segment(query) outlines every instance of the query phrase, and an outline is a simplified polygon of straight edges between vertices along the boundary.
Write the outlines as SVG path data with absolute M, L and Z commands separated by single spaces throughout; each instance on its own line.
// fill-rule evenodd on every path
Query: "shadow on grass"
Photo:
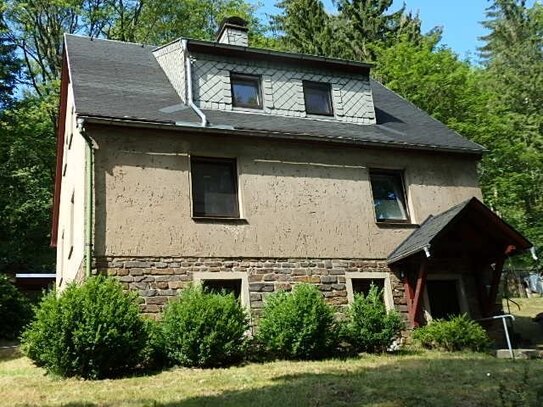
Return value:
M 516 316 L 513 326 L 514 333 L 518 336 L 516 343 L 517 347 L 540 349 L 543 350 L 543 324 L 534 322 L 531 317 L 525 316 Z
M 22 354 L 19 347 L 17 343 L 3 343 L 0 347 L 0 362 L 16 359 L 22 356 Z
M 537 392 L 541 390 L 540 378 L 543 373 L 543 365 L 532 362 L 518 362 L 502 361 L 491 358 L 471 359 L 458 358 L 405 360 L 390 358 L 375 367 L 356 368 L 350 371 L 347 364 L 346 369 L 335 372 L 319 373 L 319 364 L 309 367 L 310 372 L 298 374 L 286 374 L 273 379 L 271 384 L 256 388 L 247 388 L 251 383 L 239 384 L 240 389 L 221 391 L 211 388 L 201 388 L 201 393 L 215 393 L 180 400 L 172 390 L 165 389 L 164 398 L 171 394 L 172 401 L 159 402 L 143 397 L 139 399 L 125 400 L 113 405 L 125 405 L 162 407 L 241 406 L 320 406 L 380 405 L 393 406 L 501 406 L 502 391 L 507 400 L 518 399 L 520 404 L 504 404 L 514 406 L 541 406 L 543 400 L 537 400 Z M 64 405 L 74 407 L 93 406 L 93 404 L 81 402 Z M 527 365 L 529 373 L 526 380 L 523 373 Z M 225 376 L 232 373 L 225 371 Z

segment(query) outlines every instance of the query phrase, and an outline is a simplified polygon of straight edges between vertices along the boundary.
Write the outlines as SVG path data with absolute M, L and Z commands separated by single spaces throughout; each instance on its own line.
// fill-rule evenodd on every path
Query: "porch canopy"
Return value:
M 461 268 L 466 272 L 473 273 L 476 281 L 478 302 L 480 306 L 480 316 L 487 316 L 493 313 L 504 262 L 506 258 L 532 248 L 532 244 L 520 233 L 504 221 L 480 201 L 474 197 L 435 216 L 430 216 L 388 256 L 387 262 L 390 268 L 402 276 L 405 292 L 409 322 L 416 327 L 421 321 L 421 303 L 429 267 L 438 262 L 450 268 Z

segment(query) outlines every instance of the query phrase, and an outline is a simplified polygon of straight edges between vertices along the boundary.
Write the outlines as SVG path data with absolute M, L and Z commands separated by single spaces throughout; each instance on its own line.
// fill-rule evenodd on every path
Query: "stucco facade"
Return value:
M 247 138 L 229 139 L 227 144 L 218 137 L 146 130 L 128 130 L 98 127 L 87 130 L 96 142 L 95 159 L 96 218 L 94 251 L 97 256 L 147 256 L 311 258 L 353 258 L 384 259 L 413 230 L 407 225 L 386 226 L 376 224 L 369 174 L 369 168 L 403 169 L 412 223 L 421 223 L 428 215 L 438 213 L 473 196 L 480 196 L 475 161 L 457 156 L 438 155 L 346 147 L 333 147 L 315 144 L 308 148 L 307 144 L 253 140 Z M 191 214 L 190 155 L 235 158 L 237 163 L 241 220 L 194 220 Z

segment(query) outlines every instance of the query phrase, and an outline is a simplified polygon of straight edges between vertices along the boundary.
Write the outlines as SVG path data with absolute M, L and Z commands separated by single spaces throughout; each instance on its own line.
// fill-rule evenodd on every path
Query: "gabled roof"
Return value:
M 199 124 L 200 119 L 188 106 L 183 104 L 151 52 L 158 47 L 70 35 L 66 35 L 66 48 L 70 77 L 74 90 L 76 113 L 80 116 L 99 118 L 111 118 L 135 122 L 144 121 L 161 125 L 182 127 Z M 376 81 L 371 81 L 377 121 L 376 125 L 366 125 L 302 118 L 295 118 L 264 114 L 255 114 L 213 110 L 204 111 L 211 123 L 217 128 L 233 131 L 241 131 L 256 136 L 264 134 L 292 138 L 313 139 L 321 141 L 388 147 L 456 152 L 481 155 L 484 150 L 481 146 L 464 138 Z M 190 40 L 202 48 L 213 50 L 217 48 L 214 44 Z M 228 45 L 220 48 L 223 53 L 225 48 L 243 50 L 247 48 Z M 295 61 L 296 55 L 289 55 L 290 61 Z
M 392 264 L 423 251 L 427 249 L 431 251 L 432 246 L 441 236 L 445 234 L 449 227 L 466 217 L 468 213 L 471 213 L 487 226 L 485 231 L 494 234 L 494 236 L 515 246 L 515 252 L 528 249 L 533 246 L 523 235 L 508 224 L 499 217 L 475 197 L 474 197 L 434 216 L 431 215 L 396 248 L 389 255 L 387 259 L 387 264 Z

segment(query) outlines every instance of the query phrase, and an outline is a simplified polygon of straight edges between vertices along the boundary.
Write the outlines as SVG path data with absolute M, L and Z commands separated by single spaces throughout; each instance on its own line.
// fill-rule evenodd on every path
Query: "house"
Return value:
M 247 27 L 241 19 L 231 17 L 222 25 L 216 43 L 182 38 L 160 47 L 66 35 L 62 77 L 52 241 L 57 250 L 57 285 L 60 289 L 97 271 L 115 276 L 128 288 L 140 292 L 142 313 L 155 314 L 190 281 L 199 281 L 211 289 L 232 290 L 246 307 L 256 314 L 269 294 L 302 281 L 317 284 L 330 304 L 346 307 L 356 292 L 366 292 L 372 282 L 383 288 L 385 306 L 401 311 L 413 326 L 437 317 L 466 312 L 475 318 L 494 313 L 499 280 L 505 258 L 528 249 L 532 244 L 482 204 L 476 169 L 484 148 L 464 138 L 371 78 L 370 64 L 248 47 Z

